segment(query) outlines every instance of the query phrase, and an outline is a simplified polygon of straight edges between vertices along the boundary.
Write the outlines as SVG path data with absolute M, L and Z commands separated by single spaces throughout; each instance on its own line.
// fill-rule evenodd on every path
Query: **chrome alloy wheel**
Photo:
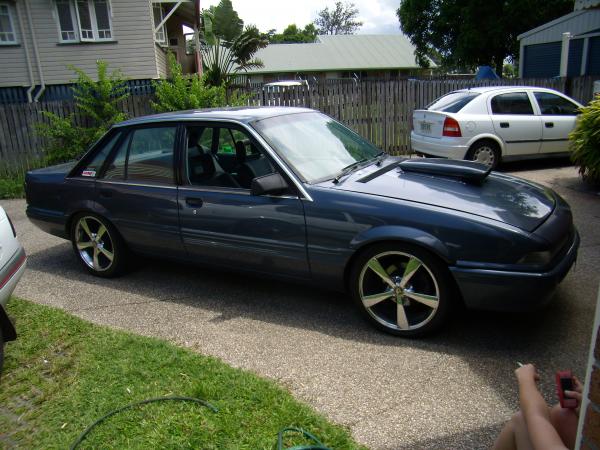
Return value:
M 95 217 L 91 216 L 82 216 L 76 224 L 74 237 L 76 247 L 80 257 L 87 266 L 91 269 L 98 272 L 103 272 L 111 268 L 114 260 L 115 253 L 113 241 L 109 232 L 105 225 Z
M 473 161 L 489 166 L 493 167 L 496 163 L 496 153 L 494 149 L 487 145 L 482 145 L 476 149 L 473 153 L 472 158 Z
M 399 331 L 415 330 L 421 328 L 431 321 L 438 310 L 440 297 L 440 291 L 436 278 L 431 270 L 418 258 L 410 254 L 398 251 L 391 251 L 378 254 L 369 259 L 362 269 L 359 276 L 359 294 L 364 308 L 372 318 L 388 329 Z

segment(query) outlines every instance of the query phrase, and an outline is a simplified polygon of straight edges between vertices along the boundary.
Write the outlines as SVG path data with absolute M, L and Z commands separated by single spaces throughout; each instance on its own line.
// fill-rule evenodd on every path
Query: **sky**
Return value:
M 287 25 L 294 23 L 301 28 L 315 19 L 318 12 L 326 7 L 333 8 L 336 0 L 232 0 L 233 7 L 245 24 L 255 24 L 259 30 L 265 32 L 275 28 L 280 34 Z M 359 10 L 359 20 L 363 22 L 363 26 L 359 29 L 358 34 L 400 34 L 399 22 L 395 13 L 400 4 L 400 0 L 351 0 Z M 201 0 L 201 8 L 205 9 L 219 3 L 219 0 Z

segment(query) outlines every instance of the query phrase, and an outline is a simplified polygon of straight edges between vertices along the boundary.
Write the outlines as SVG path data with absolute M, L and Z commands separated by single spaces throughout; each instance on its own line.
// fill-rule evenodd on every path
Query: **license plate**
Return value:
M 431 133 L 431 124 L 430 122 L 426 122 L 422 121 L 424 122 L 420 122 L 420 128 L 422 132 L 427 133 Z

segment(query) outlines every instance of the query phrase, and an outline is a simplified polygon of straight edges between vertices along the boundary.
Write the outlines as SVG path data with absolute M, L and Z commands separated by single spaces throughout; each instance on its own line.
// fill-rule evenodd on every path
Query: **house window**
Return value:
M 11 9 L 8 3 L 0 3 L 0 45 L 15 44 L 17 43 L 15 31 L 14 26 L 14 22 Z
M 156 29 L 164 19 L 164 11 L 160 4 L 154 4 L 153 6 L 154 28 Z M 164 23 L 155 33 L 155 41 L 161 44 L 165 44 L 166 46 L 167 41 L 167 37 L 166 26 Z
M 97 41 L 112 40 L 112 32 L 110 0 L 55 0 L 61 42 Z
M 108 0 L 77 0 L 76 5 L 79 21 L 80 41 L 99 41 L 112 39 L 111 19 L 110 6 Z
M 76 20 L 74 4 L 68 0 L 57 0 L 56 3 L 57 15 L 59 25 L 60 37 L 61 42 L 70 42 L 77 41 L 78 39 L 76 28 L 77 21 Z

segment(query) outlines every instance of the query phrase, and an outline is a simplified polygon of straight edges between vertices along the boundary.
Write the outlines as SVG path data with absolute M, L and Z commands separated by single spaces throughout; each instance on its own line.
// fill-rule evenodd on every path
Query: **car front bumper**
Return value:
M 557 264 L 550 270 L 546 272 L 517 272 L 481 269 L 468 269 L 456 267 L 450 268 L 460 290 L 465 304 L 468 308 L 495 311 L 509 311 L 513 312 L 533 310 L 547 304 L 551 299 L 557 285 L 562 281 L 576 261 L 580 241 L 579 234 L 575 232 L 573 240 L 567 252 Z
M 461 142 L 457 142 L 457 138 L 435 138 L 417 134 L 413 131 L 411 134 L 411 147 L 413 152 L 421 153 L 428 156 L 434 156 L 460 160 L 464 159 L 468 150 L 468 146 Z
M 8 301 L 18 282 L 25 271 L 26 261 L 26 255 L 23 248 L 19 246 L 19 250 L 14 254 L 6 265 L 0 269 L 0 304 L 3 308 Z

